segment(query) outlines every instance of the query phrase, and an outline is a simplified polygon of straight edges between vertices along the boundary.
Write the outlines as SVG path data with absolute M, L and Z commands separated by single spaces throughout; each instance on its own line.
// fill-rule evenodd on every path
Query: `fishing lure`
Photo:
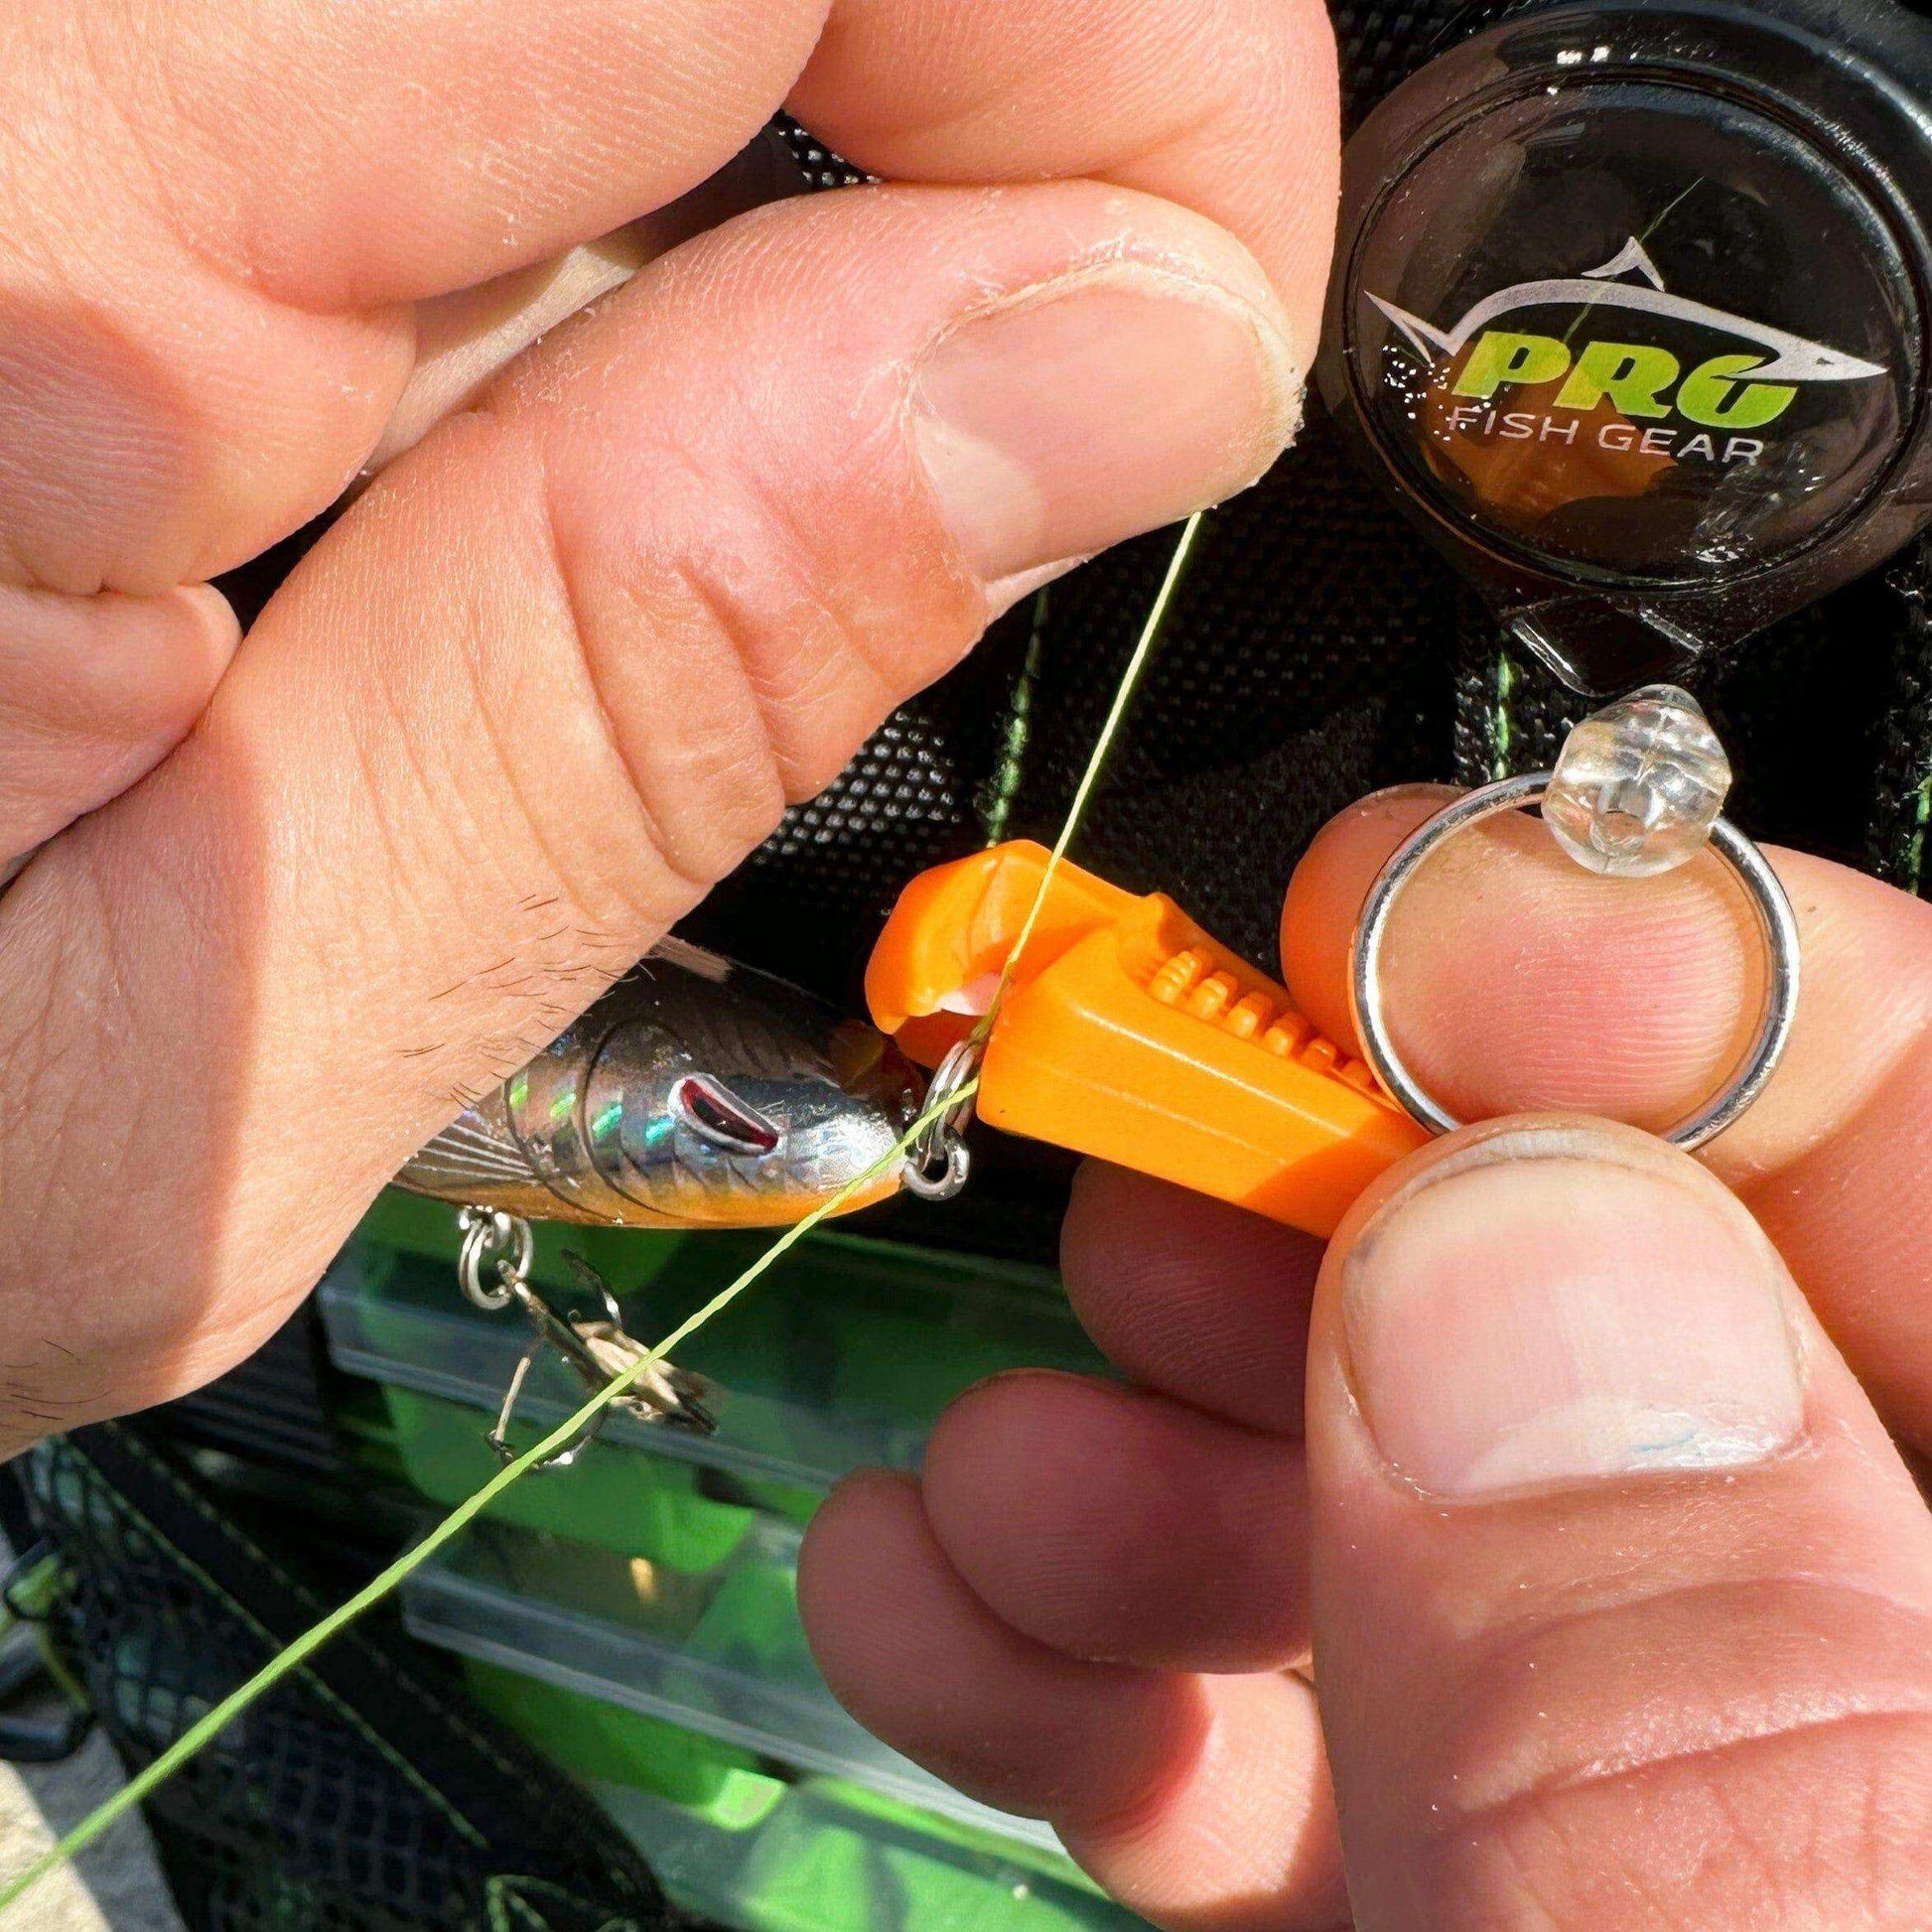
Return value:
M 880 1166 L 919 1110 L 924 1083 L 911 1063 L 876 1030 L 841 1015 L 796 987 L 682 941 L 667 939 L 538 1055 L 462 1114 L 405 1165 L 395 1181 L 406 1190 L 520 1218 L 632 1228 L 788 1226 Z M 843 1212 L 897 1192 L 909 1171 L 890 1166 L 842 1205 Z
M 532 1219 L 641 1228 L 742 1228 L 791 1225 L 835 1202 L 841 1214 L 906 1189 L 941 1199 L 965 1184 L 968 1159 L 958 1134 L 924 1137 L 896 1160 L 904 1132 L 921 1111 L 926 1082 L 886 1035 L 783 981 L 669 937 L 538 1055 L 465 1111 L 402 1168 L 396 1185 L 461 1206 L 459 1280 L 468 1299 L 488 1311 L 520 1307 L 534 1334 L 511 1377 L 489 1445 L 508 1459 L 507 1428 L 533 1362 L 548 1349 L 593 1393 L 645 1359 L 649 1348 L 627 1333 L 610 1288 L 576 1256 L 568 1257 L 602 1304 L 601 1317 L 556 1312 L 532 1284 Z M 650 1361 L 617 1404 L 637 1419 L 710 1432 L 715 1426 L 696 1380 L 667 1362 Z M 541 1466 L 567 1466 L 595 1435 L 595 1428 Z

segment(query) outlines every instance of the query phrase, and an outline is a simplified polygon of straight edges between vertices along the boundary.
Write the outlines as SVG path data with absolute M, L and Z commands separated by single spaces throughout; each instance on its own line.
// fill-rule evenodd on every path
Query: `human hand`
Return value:
M 1073 559 L 1244 487 L 1287 443 L 1317 325 L 1339 165 L 1332 45 L 1318 0 L 836 0 L 722 7 L 679 0 L 145 6 L 130 0 L 19 0 L 7 13 L 0 120 L 0 865 L 40 848 L 0 906 L 0 1445 L 180 1392 L 243 1356 L 288 1313 L 382 1182 L 475 1092 L 534 1052 L 854 751 L 893 707 L 967 651 L 991 616 Z M 301 525 L 448 406 L 425 351 L 490 353 L 498 312 L 543 295 L 550 259 L 675 199 L 728 162 L 783 102 L 885 185 L 763 207 L 678 248 L 542 342 L 389 467 L 298 567 L 245 638 L 207 583 Z
M 985 1801 L 1047 1818 L 1097 1878 L 1160 1925 L 1241 1932 L 1354 1924 L 1369 1932 L 1932 1924 L 1932 1522 L 1889 1438 L 1932 1451 L 1932 907 L 1815 859 L 1775 855 L 1804 932 L 1805 988 L 1787 1060 L 1759 1103 L 1698 1163 L 1600 1114 L 1662 1126 L 1719 1085 L 1750 1032 L 1758 941 L 1743 903 L 1712 863 L 1633 886 L 1583 873 L 1527 818 L 1458 839 L 1410 886 L 1390 939 L 1388 1003 L 1404 1052 L 1430 1089 L 1465 1119 L 1520 1113 L 1434 1143 L 1372 1190 L 1328 1246 L 1134 1175 L 1090 1166 L 1077 1184 L 1062 1251 L 1073 1306 L 1130 1387 L 1041 1373 L 1004 1376 L 963 1397 L 936 1428 L 921 1481 L 871 1473 L 836 1491 L 807 1537 L 799 1586 L 812 1643 L 836 1692 L 881 1736 Z M 1297 872 L 1284 928 L 1287 981 L 1317 1028 L 1347 1038 L 1346 958 L 1354 913 L 1383 859 L 1442 799 L 1415 789 L 1372 798 L 1331 825 Z

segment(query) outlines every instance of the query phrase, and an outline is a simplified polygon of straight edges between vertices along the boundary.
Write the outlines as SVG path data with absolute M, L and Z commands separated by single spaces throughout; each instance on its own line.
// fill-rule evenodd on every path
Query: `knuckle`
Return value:
M 728 873 L 774 827 L 786 805 L 807 799 L 828 784 L 893 707 L 965 650 L 984 622 L 983 597 L 946 563 L 901 541 L 877 542 L 879 530 L 909 527 L 904 515 L 884 523 L 856 497 L 849 516 L 764 483 L 746 465 L 663 444 L 636 468 L 648 479 L 648 514 L 613 517 L 608 499 L 588 500 L 584 480 L 566 465 L 547 487 L 547 535 L 591 698 L 659 853 L 680 877 L 703 889 Z
M 579 699 L 594 722 L 656 856 L 696 895 L 730 871 L 775 822 L 785 803 L 778 752 L 765 727 L 747 668 L 747 646 L 734 606 L 709 584 L 698 561 L 674 555 L 617 553 L 607 519 L 587 531 L 571 513 L 569 497 L 546 479 L 544 510 L 546 539 L 575 651 Z
M 234 196 L 222 196 L 189 138 L 177 84 L 195 65 L 156 59 L 154 39 L 173 30 L 162 9 L 13 7 L 0 23 L 9 58 L 0 76 L 0 202 L 10 216 L 0 236 L 0 437 L 14 461 L 0 466 L 0 579 L 79 596 L 106 589 L 147 596 L 241 565 L 333 503 L 380 433 L 414 357 L 413 324 L 407 314 L 299 309 L 265 288 L 245 257 L 209 241 L 235 221 Z
M 1932 1825 L 1932 1720 L 1911 1712 L 1852 1715 L 1731 1743 L 1529 1796 L 1434 1837 L 1423 1881 L 1451 1906 L 1441 1923 L 1489 1929 L 1591 1927 L 1593 1932 L 1664 1925 L 1923 1926 L 1932 1910 L 1932 1879 L 1921 1855 Z

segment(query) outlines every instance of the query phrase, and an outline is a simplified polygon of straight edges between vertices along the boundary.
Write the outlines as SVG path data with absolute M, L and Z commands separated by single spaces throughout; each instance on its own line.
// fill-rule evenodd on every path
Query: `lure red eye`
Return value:
M 668 1101 L 674 1114 L 707 1142 L 731 1152 L 755 1156 L 767 1155 L 776 1151 L 782 1138 L 780 1128 L 718 1081 L 701 1073 L 681 1077 L 673 1086 Z

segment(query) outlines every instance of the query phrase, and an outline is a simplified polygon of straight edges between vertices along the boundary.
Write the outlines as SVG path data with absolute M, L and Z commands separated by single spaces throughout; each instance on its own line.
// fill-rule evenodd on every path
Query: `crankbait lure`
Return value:
M 626 1332 L 616 1297 L 578 1257 L 567 1257 L 602 1304 L 597 1316 L 557 1311 L 531 1283 L 534 1219 L 660 1229 L 789 1227 L 835 1202 L 842 1214 L 906 1188 L 939 1199 L 963 1186 L 968 1163 L 957 1137 L 922 1138 L 899 1160 L 893 1157 L 923 1106 L 921 1075 L 887 1037 L 786 983 L 677 939 L 666 939 L 542 1052 L 462 1114 L 404 1166 L 396 1184 L 461 1206 L 459 1280 L 466 1297 L 486 1311 L 521 1308 L 533 1336 L 511 1377 L 489 1446 L 508 1460 L 507 1428 L 534 1361 L 551 1353 L 592 1393 L 650 1356 L 646 1345 Z M 652 1358 L 617 1406 L 635 1418 L 709 1433 L 715 1426 L 695 1378 Z M 567 1466 L 595 1435 L 608 1409 L 585 1436 L 538 1467 Z
M 681 941 L 666 940 L 539 1054 L 436 1136 L 396 1176 L 404 1189 L 511 1217 L 629 1227 L 746 1227 L 790 1225 L 880 1164 L 918 1112 L 923 1083 L 910 1063 L 882 1035 L 786 983 Z M 890 1168 L 844 1205 L 854 1210 L 896 1192 L 907 1170 Z

